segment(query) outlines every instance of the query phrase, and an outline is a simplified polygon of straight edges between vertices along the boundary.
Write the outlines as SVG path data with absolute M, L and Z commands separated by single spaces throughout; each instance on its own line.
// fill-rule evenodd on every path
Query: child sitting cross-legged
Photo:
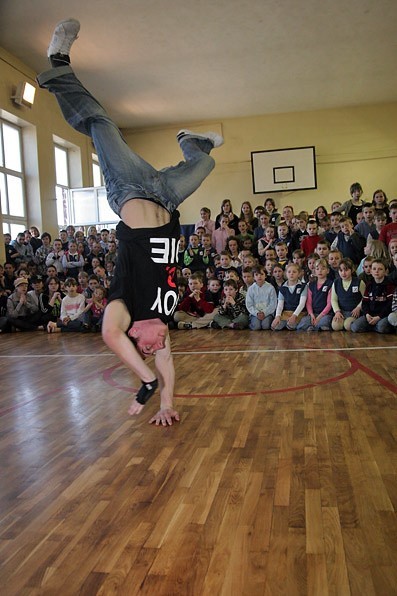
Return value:
M 63 331 L 83 331 L 83 319 L 85 308 L 85 298 L 83 294 L 77 294 L 77 282 L 75 278 L 70 277 L 65 280 L 64 288 L 67 294 L 62 300 L 61 307 L 61 314 L 60 319 L 57 323 L 50 321 L 47 326 L 48 333 L 51 333 Z
M 222 301 L 217 314 L 215 314 L 212 326 L 218 326 L 222 328 L 240 329 L 244 329 L 248 327 L 249 317 L 246 307 L 244 298 L 238 291 L 238 283 L 233 279 L 227 279 L 223 285 L 223 289 L 224 297 Z
M 300 281 L 301 271 L 300 266 L 294 263 L 287 264 L 285 272 L 287 280 L 279 289 L 276 315 L 272 323 L 271 328 L 275 331 L 279 331 L 286 328 L 290 330 L 295 330 L 297 325 L 303 316 L 303 311 L 306 305 L 307 293 L 307 288 L 305 283 Z
M 202 277 L 200 273 L 195 273 L 190 275 L 188 283 L 189 287 L 185 297 L 179 305 L 174 315 L 174 319 L 177 323 L 178 329 L 187 329 L 208 327 L 213 318 L 214 304 L 205 300 Z

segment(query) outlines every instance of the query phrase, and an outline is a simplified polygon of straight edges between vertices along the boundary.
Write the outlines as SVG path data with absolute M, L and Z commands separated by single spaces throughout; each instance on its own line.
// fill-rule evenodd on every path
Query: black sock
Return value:
M 146 383 L 142 381 L 142 385 L 136 396 L 136 401 L 142 405 L 145 405 L 150 398 L 151 398 L 158 386 L 158 381 L 156 378 L 154 381 Z
M 70 57 L 67 55 L 58 53 L 50 56 L 49 55 L 49 59 L 52 67 L 54 68 L 62 66 L 69 65 L 70 63 Z

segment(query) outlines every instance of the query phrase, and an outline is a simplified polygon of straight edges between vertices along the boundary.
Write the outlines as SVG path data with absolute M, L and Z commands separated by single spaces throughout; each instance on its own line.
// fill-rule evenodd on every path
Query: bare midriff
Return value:
M 121 212 L 121 217 L 126 225 L 133 229 L 142 228 L 156 228 L 165 225 L 170 222 L 170 213 L 159 204 L 142 198 L 133 198 L 123 205 Z

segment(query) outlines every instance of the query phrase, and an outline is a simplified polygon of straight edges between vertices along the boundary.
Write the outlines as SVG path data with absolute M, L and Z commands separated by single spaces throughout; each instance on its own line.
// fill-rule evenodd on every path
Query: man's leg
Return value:
M 74 129 L 91 137 L 94 144 L 105 180 L 110 206 L 119 216 L 121 208 L 120 200 L 128 195 L 141 198 L 156 198 L 156 181 L 158 177 L 157 171 L 149 164 L 130 149 L 124 140 L 118 128 L 95 98 L 88 92 L 77 78 L 70 66 L 62 66 L 50 70 L 39 75 L 38 80 L 40 86 L 47 89 L 54 94 L 66 120 Z

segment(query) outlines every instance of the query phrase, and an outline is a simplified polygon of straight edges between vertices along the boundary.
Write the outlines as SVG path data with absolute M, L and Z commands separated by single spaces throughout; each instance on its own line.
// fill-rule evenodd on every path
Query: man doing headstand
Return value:
M 75 129 L 92 138 L 105 181 L 109 205 L 122 220 L 118 225 L 119 253 L 116 271 L 103 321 L 102 330 L 104 341 L 112 350 L 143 382 L 129 409 L 131 416 L 139 413 L 159 385 L 160 393 L 160 409 L 150 421 L 165 426 L 180 418 L 173 407 L 174 373 L 167 323 L 172 317 L 178 298 L 176 279 L 177 244 L 180 234 L 178 205 L 197 189 L 216 164 L 209 152 L 223 143 L 223 138 L 215 133 L 198 134 L 183 129 L 176 136 L 186 161 L 158 171 L 131 150 L 124 141 L 119 130 L 102 107 L 77 79 L 70 65 L 70 48 L 78 36 L 80 25 L 76 19 L 68 19 L 57 24 L 47 52 L 52 68 L 38 76 L 39 85 L 54 94 L 66 120 Z M 155 355 L 156 377 L 144 361 L 145 356 Z

